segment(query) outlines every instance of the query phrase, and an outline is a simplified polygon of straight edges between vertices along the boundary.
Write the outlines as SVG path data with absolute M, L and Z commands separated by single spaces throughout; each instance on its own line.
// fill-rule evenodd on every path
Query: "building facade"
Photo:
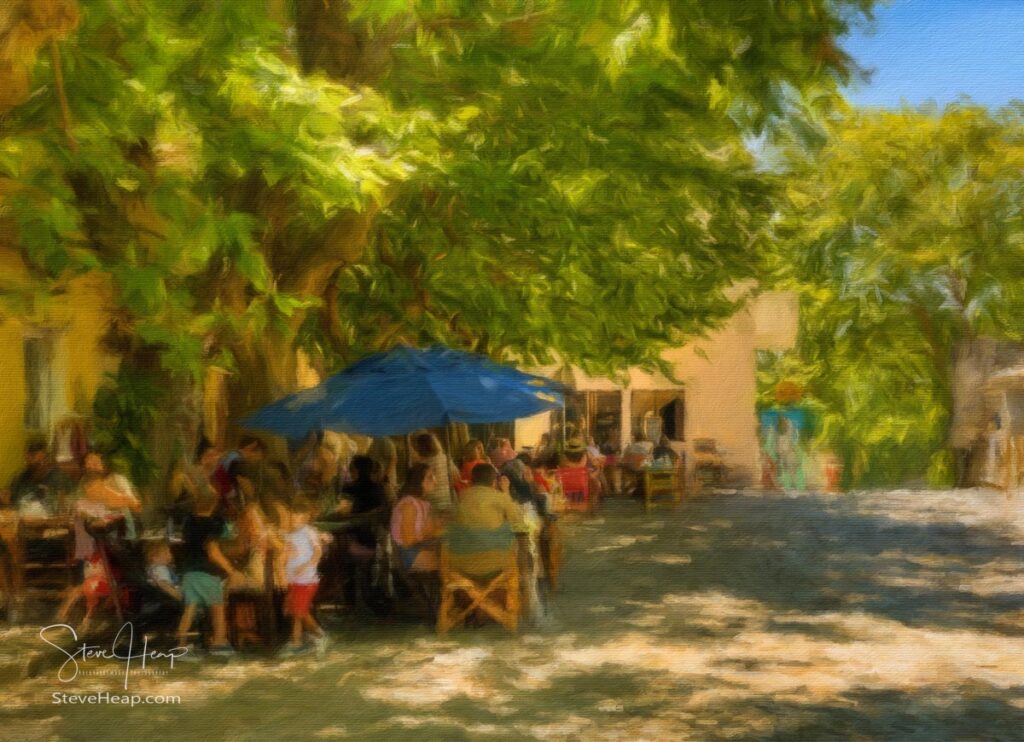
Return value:
M 798 323 L 798 296 L 789 292 L 767 292 L 754 299 L 717 330 L 682 347 L 670 349 L 663 354 L 676 382 L 658 374 L 631 368 L 623 381 L 591 377 L 576 369 L 545 368 L 536 370 L 566 382 L 575 390 L 566 400 L 566 419 L 581 422 L 597 443 L 611 442 L 621 447 L 627 445 L 639 429 L 649 438 L 664 433 L 692 458 L 694 440 L 712 439 L 723 460 L 730 480 L 741 482 L 755 481 L 760 461 L 756 409 L 756 351 L 761 350 L 785 350 L 795 345 Z M 534 445 L 562 413 L 544 414 L 516 422 L 515 433 L 517 447 Z
M 0 289 L 8 300 L 0 306 L 0 387 L 4 409 L 0 417 L 0 487 L 4 486 L 22 468 L 26 443 L 33 438 L 46 438 L 58 460 L 69 455 L 69 440 L 61 438 L 79 422 L 85 423 L 90 415 L 94 393 L 106 373 L 116 371 L 118 359 L 103 352 L 101 340 L 109 320 L 110 288 L 100 275 L 84 275 L 68 281 L 59 291 L 43 297 L 33 295 L 28 271 L 18 254 L 0 249 Z

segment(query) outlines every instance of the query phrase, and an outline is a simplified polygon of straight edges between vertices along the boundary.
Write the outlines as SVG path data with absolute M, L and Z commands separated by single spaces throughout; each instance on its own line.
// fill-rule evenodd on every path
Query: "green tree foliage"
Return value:
M 439 341 L 530 361 L 556 354 L 594 369 L 655 362 L 662 346 L 719 321 L 734 309 L 722 290 L 761 273 L 771 192 L 744 145 L 744 137 L 785 113 L 803 94 L 834 91 L 853 69 L 836 41 L 873 0 L 789 0 L 783 3 L 729 1 L 399 0 L 260 2 L 12 0 L 0 16 L 0 60 L 18 49 L 21 65 L 0 72 L 17 84 L 0 97 L 0 202 L 13 243 L 44 287 L 86 270 L 108 275 L 116 295 L 109 342 L 146 373 L 200 376 L 211 363 L 233 370 L 233 411 L 242 411 L 290 388 L 298 343 L 326 370 L 397 341 Z
M 964 104 L 937 110 L 856 111 L 828 122 L 826 145 L 797 159 L 778 227 L 788 242 L 788 275 L 803 288 L 799 356 L 775 367 L 774 374 L 799 374 L 827 408 L 825 438 L 845 452 L 853 475 L 863 481 L 897 481 L 906 477 L 948 471 L 948 455 L 939 450 L 956 439 L 957 427 L 970 425 L 961 412 L 978 408 L 980 390 L 961 386 L 956 371 L 961 364 L 973 362 L 979 337 L 1020 340 L 1024 331 L 1024 285 L 1019 268 L 1024 258 L 1024 169 L 1024 108 L 1011 107 L 993 114 L 982 108 Z
M 736 306 L 722 293 L 731 283 L 761 275 L 771 191 L 744 146 L 743 135 L 783 112 L 798 89 L 829 89 L 848 67 L 833 41 L 846 27 L 838 11 L 867 8 L 868 4 L 793 3 L 777 10 L 745 3 L 664 2 L 632 3 L 469 4 L 461 13 L 424 4 L 405 3 L 405 13 L 379 22 L 417 42 L 390 46 L 380 65 L 388 70 L 385 87 L 395 104 L 420 106 L 464 122 L 465 131 L 447 131 L 441 142 L 451 158 L 429 178 L 400 190 L 378 220 L 379 234 L 365 264 L 346 268 L 339 277 L 340 305 L 352 308 L 333 330 L 343 341 L 333 347 L 361 352 L 400 337 L 416 343 L 435 339 L 532 361 L 547 361 L 552 351 L 592 369 L 608 371 L 630 364 L 655 364 L 660 349 L 729 315 Z M 308 61 L 341 75 L 364 74 L 336 61 L 307 54 Z

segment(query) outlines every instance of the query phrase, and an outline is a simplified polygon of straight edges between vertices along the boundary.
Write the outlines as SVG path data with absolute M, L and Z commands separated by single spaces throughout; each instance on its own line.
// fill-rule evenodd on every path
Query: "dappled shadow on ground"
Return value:
M 137 708 L 52 706 L 49 697 L 56 683 L 45 676 L 0 690 L 0 727 L 20 739 L 92 739 L 101 730 L 134 739 L 170 739 L 215 736 L 234 739 L 742 739 L 1015 739 L 1024 720 L 1024 597 L 1020 583 L 1024 537 L 1012 508 L 990 494 L 868 493 L 844 498 L 722 495 L 692 500 L 678 513 L 644 515 L 633 502 L 611 502 L 599 517 L 565 523 L 571 549 L 550 625 L 512 638 L 496 628 L 457 632 L 443 641 L 419 625 L 342 622 L 327 658 L 231 662 L 176 669 L 167 676 L 133 679 L 133 692 L 181 694 L 183 705 Z M 91 678 L 69 692 L 109 689 L 111 682 Z
M 731 596 L 756 600 L 777 611 L 822 612 L 853 609 L 917 626 L 982 629 L 1024 635 L 1024 629 L 1006 621 L 1008 613 L 1024 610 L 1024 586 L 1018 580 L 1024 558 L 1024 548 L 1012 523 L 971 524 L 926 520 L 931 511 L 896 501 L 889 515 L 861 513 L 853 498 L 728 495 L 694 501 L 686 511 L 655 522 L 642 515 L 623 513 L 614 518 L 616 534 L 609 543 L 583 549 L 568 591 L 599 592 L 608 604 L 650 600 L 664 594 L 718 590 Z M 605 524 L 580 524 L 584 537 L 601 532 Z M 621 579 L 607 580 L 613 570 Z

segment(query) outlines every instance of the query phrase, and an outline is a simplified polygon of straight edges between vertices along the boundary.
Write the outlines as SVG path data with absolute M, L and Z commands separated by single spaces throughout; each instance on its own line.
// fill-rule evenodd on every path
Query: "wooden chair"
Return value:
M 565 509 L 589 513 L 593 512 L 589 473 L 586 467 L 570 467 L 556 469 L 556 477 L 560 483 L 565 503 Z
M 644 506 L 646 511 L 659 507 L 675 508 L 680 504 L 683 492 L 682 480 L 678 466 L 670 469 L 663 469 L 649 468 L 644 471 Z
M 520 593 L 518 563 L 518 549 L 515 545 L 509 550 L 505 568 L 497 575 L 485 580 L 465 575 L 454 570 L 450 563 L 450 556 L 446 545 L 442 544 L 440 552 L 439 565 L 441 596 L 437 619 L 437 633 L 443 636 L 452 628 L 461 625 L 471 613 L 479 609 L 514 634 L 517 630 L 520 610 Z M 469 604 L 459 607 L 458 595 L 464 595 Z
M 435 621 L 438 613 L 438 572 L 417 572 L 407 569 L 401 558 L 398 545 L 389 536 L 387 542 L 390 548 L 388 553 L 392 577 L 403 586 L 420 610 L 421 615 Z M 397 607 L 398 595 L 392 584 L 389 592 Z

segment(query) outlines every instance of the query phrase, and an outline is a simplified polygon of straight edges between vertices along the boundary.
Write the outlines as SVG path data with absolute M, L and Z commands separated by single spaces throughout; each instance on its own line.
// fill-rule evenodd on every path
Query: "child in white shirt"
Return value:
M 180 588 L 180 582 L 173 568 L 173 558 L 169 544 L 165 541 L 160 541 L 148 545 L 146 552 L 147 564 L 147 576 L 151 584 L 160 589 L 165 593 L 180 602 L 183 598 Z
M 292 629 L 290 642 L 282 650 L 282 655 L 293 655 L 301 652 L 304 631 L 311 635 L 318 653 L 322 654 L 326 649 L 327 635 L 309 612 L 319 584 L 318 567 L 323 551 L 319 532 L 308 523 L 314 510 L 313 503 L 299 502 L 292 506 L 289 525 L 284 535 L 286 551 L 286 572 L 288 587 L 284 612 L 292 617 Z

